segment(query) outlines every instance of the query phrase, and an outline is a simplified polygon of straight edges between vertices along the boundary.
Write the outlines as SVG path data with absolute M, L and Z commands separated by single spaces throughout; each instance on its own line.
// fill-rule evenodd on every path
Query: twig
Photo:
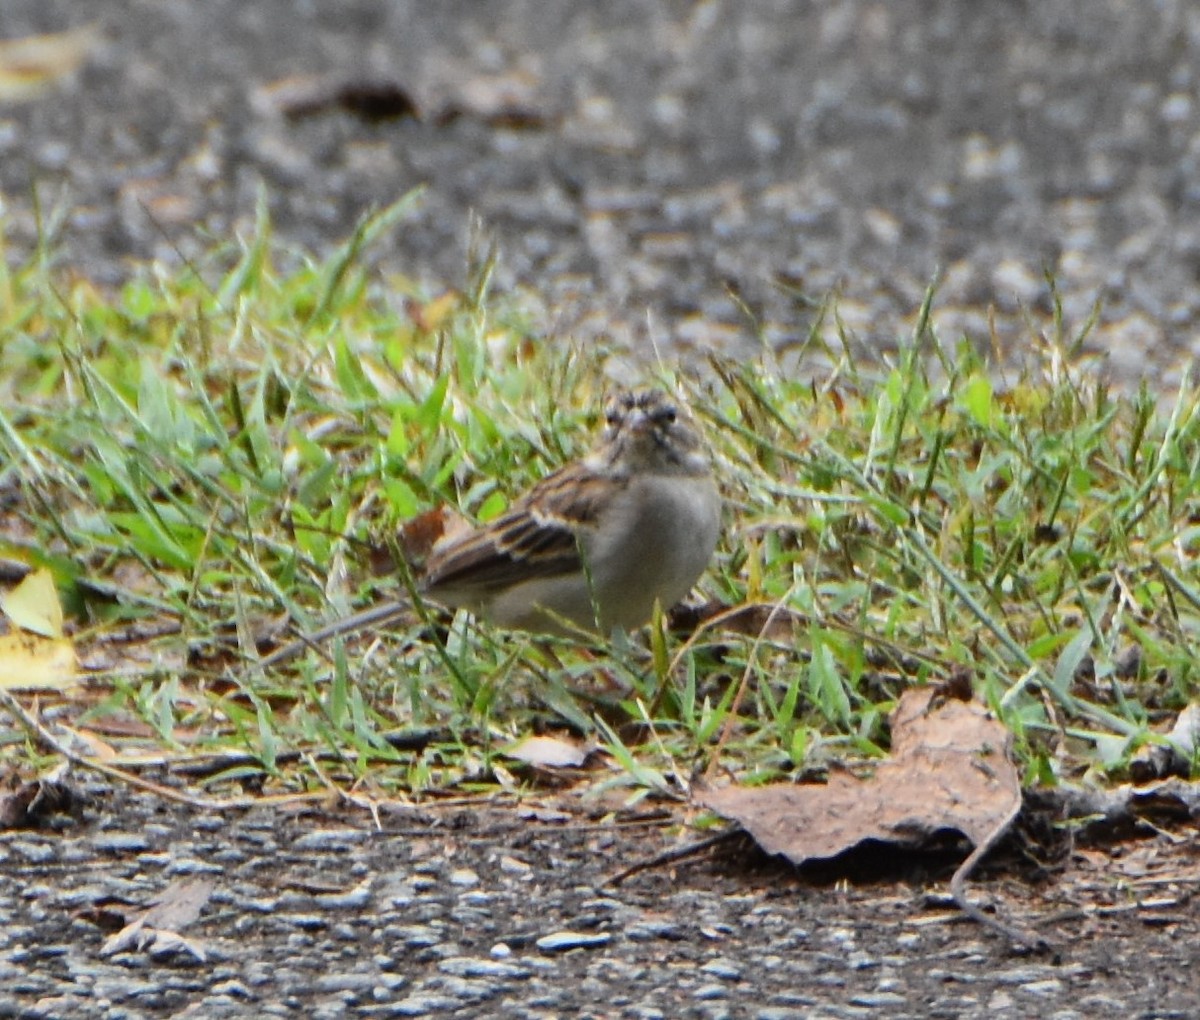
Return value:
M 1019 800 L 1017 804 L 1008 814 L 973 851 L 955 872 L 951 879 L 950 890 L 955 903 L 963 913 L 976 922 L 999 933 L 1012 942 L 1038 953 L 1048 952 L 1053 946 L 1047 939 L 987 914 L 967 898 L 965 884 L 978 863 L 994 848 L 1020 814 L 1021 804 Z
M 31 737 L 78 767 L 96 772 L 123 784 L 155 795 L 167 800 L 204 810 L 223 811 L 234 809 L 244 809 L 255 806 L 259 801 L 251 796 L 221 799 L 197 796 L 158 784 L 110 765 L 79 754 L 68 747 L 30 713 L 8 692 L 0 689 L 0 704 L 26 731 Z
M 126 765 L 128 769 L 138 771 L 155 768 L 169 768 L 174 774 L 198 778 L 210 776 L 226 769 L 261 765 L 261 758 L 250 751 L 230 750 L 221 752 L 207 752 L 191 755 L 162 755 L 141 758 Z M 448 741 L 448 730 L 428 728 L 419 730 L 394 731 L 382 734 L 381 739 L 394 749 L 401 751 L 421 751 L 433 743 Z M 332 751 L 297 748 L 278 751 L 274 758 L 275 766 L 296 764 L 311 754 L 319 758 L 337 757 L 341 761 L 355 763 L 363 756 L 358 751 L 349 751 L 342 755 L 335 755 Z
M 371 797 L 364 797 L 338 786 L 328 777 L 318 763 L 314 755 L 305 752 L 303 759 L 320 781 L 332 795 L 360 809 L 364 809 L 370 812 L 376 831 L 382 831 L 382 825 L 380 819 L 378 802 Z
M 599 887 L 615 886 L 636 874 L 698 854 L 722 842 L 742 834 L 743 830 L 739 828 L 734 828 L 684 846 L 672 849 L 630 865 L 601 882 Z
M 313 650 L 328 659 L 330 655 L 322 648 L 323 644 L 335 637 L 355 634 L 368 629 L 382 629 L 403 618 L 409 607 L 403 601 L 388 601 L 334 621 L 310 633 L 300 634 L 296 640 L 261 658 L 258 664 L 263 670 L 279 665 L 308 650 Z

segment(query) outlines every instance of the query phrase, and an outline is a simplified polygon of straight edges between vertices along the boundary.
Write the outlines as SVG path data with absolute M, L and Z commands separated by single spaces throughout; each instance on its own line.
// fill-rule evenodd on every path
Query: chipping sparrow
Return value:
M 660 390 L 620 394 L 608 401 L 603 439 L 592 453 L 544 478 L 500 516 L 478 529 L 446 538 L 432 549 L 420 589 L 431 600 L 451 608 L 465 608 L 502 627 L 551 633 L 596 632 L 606 634 L 615 627 L 633 629 L 649 621 L 656 601 L 666 610 L 685 596 L 709 562 L 719 537 L 721 502 L 701 440 L 687 416 Z M 266 665 L 286 658 L 313 642 L 396 619 L 402 606 L 392 602 L 353 615 L 269 656 Z

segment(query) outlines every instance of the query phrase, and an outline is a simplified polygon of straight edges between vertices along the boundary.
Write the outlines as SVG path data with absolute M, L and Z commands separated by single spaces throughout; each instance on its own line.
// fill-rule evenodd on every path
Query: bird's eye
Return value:
M 655 417 L 661 424 L 668 425 L 674 424 L 677 418 L 677 412 L 674 407 L 668 406 L 659 410 Z

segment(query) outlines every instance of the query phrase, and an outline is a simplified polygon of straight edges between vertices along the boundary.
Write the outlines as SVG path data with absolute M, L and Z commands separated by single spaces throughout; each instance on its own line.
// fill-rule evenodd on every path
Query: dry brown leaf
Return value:
M 93 25 L 61 33 L 31 36 L 0 41 L 0 101 L 19 101 L 33 98 L 57 81 L 74 71 L 83 61 L 99 38 L 99 33 Z
M 13 788 L 0 791 L 0 829 L 35 827 L 44 823 L 48 817 L 69 807 L 74 799 L 74 791 L 64 781 L 67 769 L 57 770 L 32 781 L 19 783 Z
M 1186 778 L 1191 774 L 1193 763 L 1200 752 L 1200 702 L 1191 702 L 1180 712 L 1171 730 L 1165 736 L 1165 744 L 1148 744 L 1141 749 L 1130 764 L 1130 772 L 1135 781 L 1143 783 L 1156 779 L 1171 776 Z
M 101 948 L 100 955 L 105 957 L 130 949 L 162 953 L 173 950 L 186 949 L 204 963 L 205 954 L 201 946 L 182 937 L 178 932 L 195 921 L 212 894 L 213 884 L 203 878 L 174 882 L 151 907 L 141 913 L 123 928 L 107 939 Z
M 440 543 L 445 542 L 471 528 L 470 522 L 451 507 L 442 505 L 403 522 L 397 530 L 396 544 L 404 560 L 413 571 L 419 574 L 433 549 Z M 373 552 L 371 565 L 372 571 L 377 576 L 394 572 L 396 565 L 390 551 L 385 548 Z
M 979 846 L 1019 807 L 1021 796 L 1019 776 L 1008 754 L 1008 731 L 978 703 L 949 700 L 934 704 L 935 690 L 924 688 L 905 692 L 892 717 L 893 757 L 878 766 L 873 776 L 863 780 L 845 773 L 834 773 L 826 785 L 777 784 L 764 787 L 732 787 L 698 790 L 695 798 L 701 805 L 741 824 L 768 853 L 782 855 L 794 863 L 831 858 L 869 839 L 916 848 L 939 830 L 955 829 Z
M 101 761 L 113 762 L 119 757 L 116 749 L 110 744 L 102 739 L 92 730 L 85 728 L 76 728 L 60 723 L 60 729 L 64 736 L 68 736 L 75 745 L 77 750 L 91 758 Z
M 456 79 L 451 86 L 452 93 L 434 119 L 439 126 L 445 126 L 461 118 L 478 120 L 495 128 L 513 130 L 542 130 L 551 124 L 554 118 L 541 93 L 541 81 L 536 74 L 518 70 L 510 73 L 495 75 L 478 75 Z
M 407 314 L 415 326 L 422 331 L 432 333 L 444 327 L 452 315 L 462 307 L 464 302 L 462 294 L 456 290 L 450 289 L 430 301 L 422 303 L 413 298 L 406 299 L 404 306 Z
M 253 97 L 253 105 L 262 113 L 277 113 L 294 120 L 337 111 L 348 112 L 371 124 L 404 116 L 420 119 L 420 109 L 412 93 L 396 81 L 376 78 L 347 78 L 330 75 L 297 75 L 272 82 L 260 88 Z
M 39 796 L 40 788 L 38 782 L 26 782 L 13 789 L 0 791 L 0 830 L 21 827 L 27 825 L 32 814 L 31 807 Z
M 1123 785 L 1114 789 L 1085 787 L 1063 784 L 1051 790 L 1036 790 L 1037 811 L 1051 818 L 1069 818 L 1087 821 L 1085 832 L 1090 838 L 1118 839 L 1147 820 L 1161 827 L 1183 820 L 1200 818 L 1200 784 L 1171 778 L 1145 786 Z
M 505 756 L 537 767 L 556 768 L 581 767 L 586 760 L 591 749 L 564 738 L 547 736 L 530 736 L 503 750 Z
M 470 522 L 451 507 L 443 505 L 426 512 L 407 522 L 401 527 L 399 535 L 402 550 L 411 563 L 422 563 L 438 544 L 449 541 L 471 528 Z
M 681 603 L 671 608 L 667 615 L 668 628 L 673 632 L 691 634 L 703 627 L 712 627 L 717 634 L 737 634 L 770 641 L 785 642 L 795 641 L 806 619 L 801 614 L 777 603 L 748 603 L 737 605 L 714 599 L 699 604 Z

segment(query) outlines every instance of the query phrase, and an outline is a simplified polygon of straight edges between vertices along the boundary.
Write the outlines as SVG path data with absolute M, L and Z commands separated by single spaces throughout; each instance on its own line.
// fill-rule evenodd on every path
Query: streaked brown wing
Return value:
M 566 527 L 541 525 L 528 513 L 509 512 L 492 522 L 487 528 L 470 533 L 434 552 L 428 563 L 424 589 L 435 596 L 439 590 L 468 589 L 481 598 L 527 579 L 565 574 L 580 568 L 580 558 L 574 533 Z
M 522 581 L 571 573 L 582 567 L 577 534 L 595 523 L 605 503 L 614 493 L 614 483 L 575 463 L 547 477 L 504 514 L 481 529 L 463 535 L 432 551 L 427 567 L 424 589 L 436 597 L 439 591 L 471 592 L 473 597 L 484 598 Z

